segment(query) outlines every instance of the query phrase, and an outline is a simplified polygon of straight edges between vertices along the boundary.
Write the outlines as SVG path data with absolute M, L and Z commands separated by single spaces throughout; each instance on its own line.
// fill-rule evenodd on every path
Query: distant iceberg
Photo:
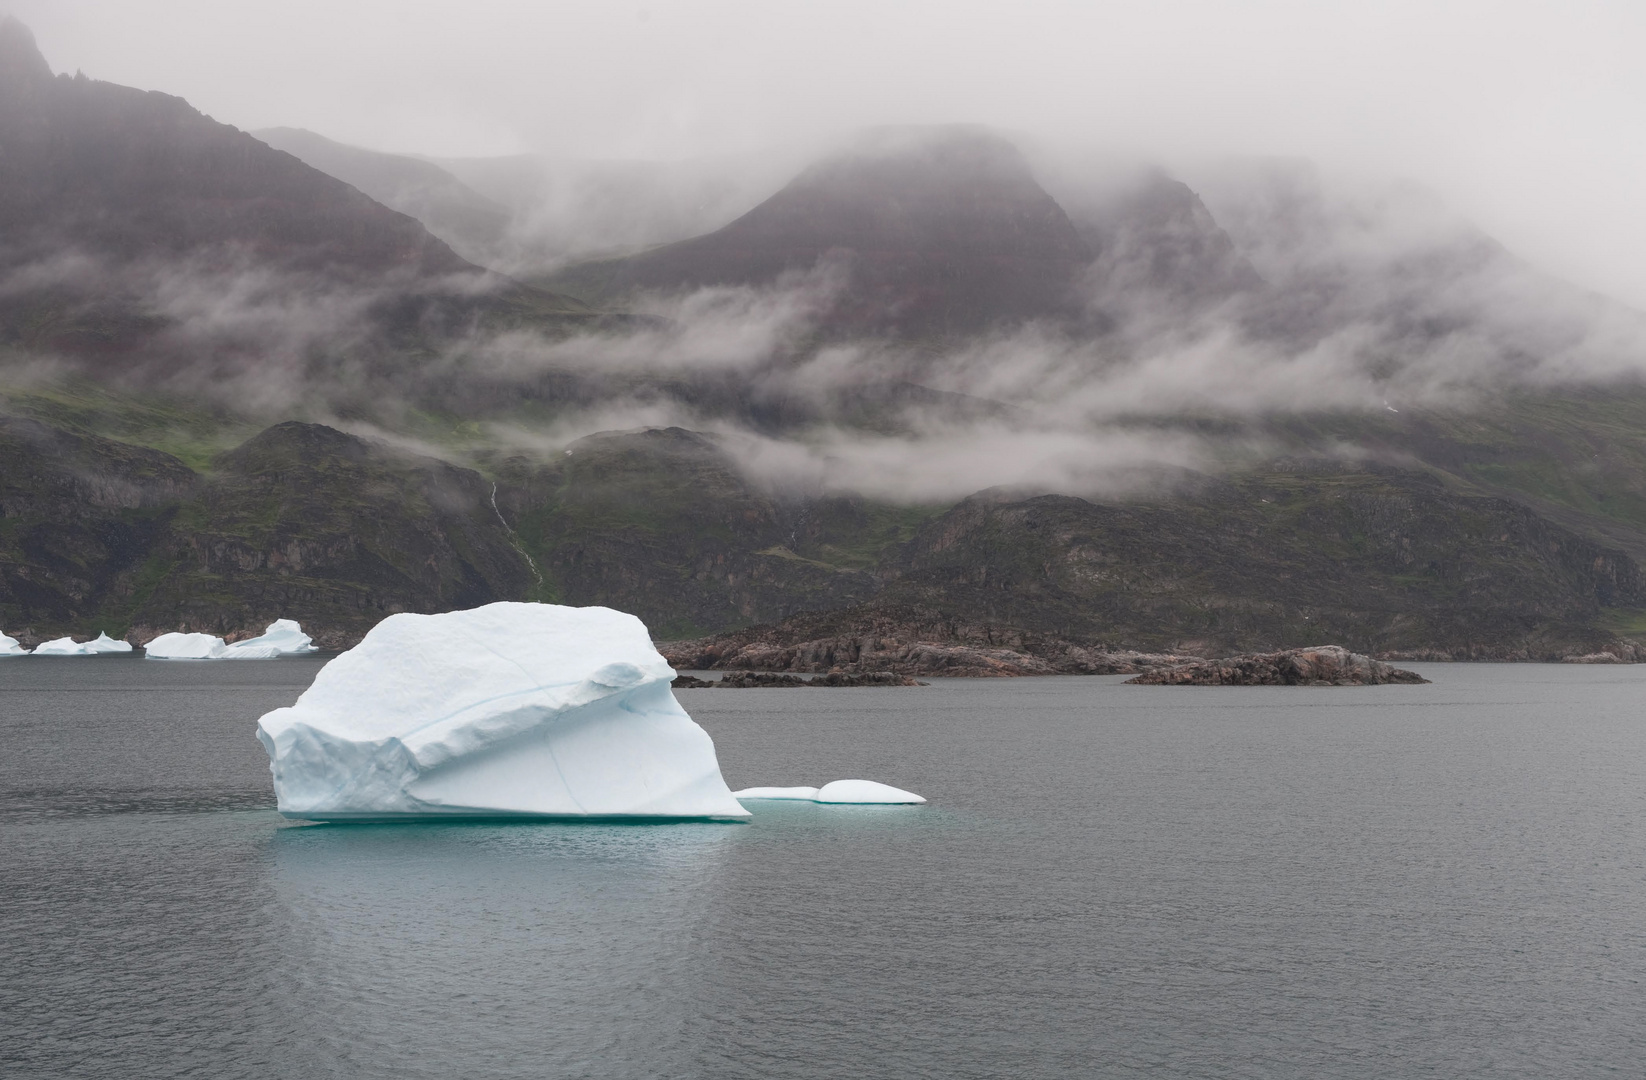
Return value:
M 878 782 L 855 779 L 832 781 L 821 788 L 805 787 L 755 787 L 743 789 L 733 793 L 736 799 L 810 801 L 827 804 L 918 804 L 927 802 L 924 798 L 916 794 Z
M 28 655 L 30 651 L 20 645 L 19 641 L 0 632 L 0 657 L 19 656 Z
M 146 658 L 165 660 L 207 660 L 221 658 L 226 647 L 222 638 L 203 633 L 190 633 L 173 632 L 163 634 L 144 645 Z
M 33 651 L 33 655 L 42 656 L 86 656 L 117 653 L 130 653 L 133 647 L 127 642 L 109 638 L 106 633 L 100 633 L 97 638 L 84 643 L 75 642 L 72 637 L 65 637 L 42 643 Z
M 133 647 L 128 641 L 112 639 L 105 633 L 100 633 L 96 639 L 86 643 L 82 647 L 87 655 L 122 653 L 133 653 Z
M 295 621 L 282 619 L 271 623 L 263 635 L 227 645 L 222 638 L 203 633 L 186 633 L 174 632 L 160 635 L 145 646 L 146 656 L 152 659 L 175 660 L 266 659 L 317 651 L 310 637 L 302 632 L 300 625 Z
M 820 788 L 800 786 L 798 787 L 752 787 L 733 792 L 733 796 L 740 800 L 751 799 L 801 801 L 815 801 Z
M 439 615 L 395 614 L 376 625 L 359 645 L 330 661 L 294 706 L 267 713 L 259 722 L 257 735 L 269 754 L 279 810 L 286 817 L 330 821 L 457 817 L 668 819 L 746 819 L 749 815 L 724 784 L 711 738 L 682 709 L 669 689 L 674 673 L 638 618 L 608 609 L 505 602 Z
M 262 636 L 244 640 L 227 646 L 223 655 L 225 659 L 251 659 L 303 654 L 318 651 L 311 638 L 303 632 L 298 622 L 286 619 L 279 619 L 269 625 Z

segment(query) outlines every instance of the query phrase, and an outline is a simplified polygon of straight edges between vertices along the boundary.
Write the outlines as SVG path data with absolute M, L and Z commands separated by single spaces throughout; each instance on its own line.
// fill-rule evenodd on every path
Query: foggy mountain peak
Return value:
M 1091 255 L 1066 213 L 1039 184 L 1013 144 L 979 127 L 877 130 L 807 168 L 776 193 L 718 231 L 621 260 L 610 280 L 608 296 L 645 291 L 675 292 L 708 286 L 767 284 L 786 274 L 805 273 L 832 259 L 842 279 L 825 322 L 834 330 L 923 334 L 970 333 L 994 324 L 1019 322 L 1070 309 L 1070 284 Z
M 861 251 L 908 250 L 1045 260 L 1080 260 L 1090 256 L 1064 211 L 1036 180 L 1021 153 L 1009 140 L 977 126 L 949 126 L 933 128 L 890 128 L 867 131 L 854 144 L 810 166 L 781 191 L 727 228 L 747 237 L 790 245 L 850 247 Z
M 26 96 L 53 78 L 52 70 L 37 45 L 33 34 L 27 26 L 9 14 L 0 14 L 0 95 L 10 98 Z

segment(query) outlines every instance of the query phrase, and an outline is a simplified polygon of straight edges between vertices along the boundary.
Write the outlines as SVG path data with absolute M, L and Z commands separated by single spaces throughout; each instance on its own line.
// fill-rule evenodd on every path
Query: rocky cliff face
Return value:
M 0 416 L 0 618 L 11 633 L 31 645 L 75 628 L 90 636 L 104 628 L 122 634 L 139 589 L 145 560 L 167 533 L 178 507 L 193 496 L 198 476 L 170 455 L 97 437 L 66 432 L 29 419 Z
M 1520 649 L 1565 649 L 1593 626 L 1603 607 L 1641 605 L 1641 575 L 1631 559 L 1557 527 L 1516 503 L 1455 495 L 1424 474 L 1393 470 L 1359 471 L 1321 464 L 1281 469 L 1154 503 L 1102 504 L 1061 496 L 972 498 L 925 528 L 906 552 L 892 594 L 991 614 L 994 620 L 1081 641 L 1103 638 L 1138 647 L 1202 654 L 1335 640 L 1365 651 L 1396 651 L 1419 639 L 1451 641 L 1458 656 L 1501 655 Z
M 739 473 L 715 437 L 676 428 L 597 435 L 575 442 L 547 467 L 518 461 L 508 472 L 503 501 L 556 596 L 562 603 L 607 605 L 637 614 L 660 636 L 684 636 L 715 628 L 784 618 L 799 611 L 843 606 L 869 599 L 879 588 L 878 579 L 863 565 L 839 565 L 818 548 L 839 534 L 873 545 L 875 526 L 852 500 L 784 500 L 757 488 Z
M 299 619 L 323 647 L 347 646 L 388 613 L 461 609 L 526 595 L 534 582 L 528 564 L 501 526 L 491 504 L 491 485 L 478 474 L 434 459 L 398 453 L 323 426 L 291 422 L 272 427 L 219 459 L 190 504 L 183 506 L 153 556 L 165 569 L 133 615 L 134 626 L 152 630 L 185 629 L 229 634 L 280 617 Z
M 1636 655 L 1611 629 L 1613 613 L 1646 610 L 1646 588 L 1631 558 L 1559 527 L 1517 503 L 1456 494 L 1423 473 L 1295 461 L 1151 502 L 1101 503 L 1070 497 L 983 493 L 936 516 L 842 499 L 778 499 L 748 482 L 715 438 L 675 428 L 589 437 L 550 462 L 496 461 L 496 482 L 448 463 L 401 453 L 315 424 L 286 423 L 267 430 L 195 473 L 167 455 L 15 418 L 0 426 L 0 626 L 27 641 L 72 632 L 190 629 L 234 636 L 280 617 L 298 618 L 325 645 L 345 645 L 390 611 L 437 611 L 517 597 L 611 606 L 638 613 L 660 638 L 693 639 L 668 649 L 681 666 L 793 671 L 886 670 L 909 675 L 1140 671 L 1182 659 L 1339 641 L 1359 652 L 1456 659 L 1550 659 Z
M 258 632 L 276 617 L 297 618 L 322 647 L 346 647 L 387 614 L 397 611 L 443 611 L 525 596 L 534 584 L 529 566 L 491 509 L 491 485 L 475 473 L 436 460 L 403 455 L 316 424 L 279 424 L 218 459 L 203 477 L 166 455 L 12 419 L 0 428 L 0 443 L 9 454 L 0 475 L 0 621 L 29 644 L 65 633 L 104 630 L 140 642 L 167 630 L 205 631 L 232 638 Z
M 1554 525 L 1514 502 L 1456 495 L 1423 473 L 1296 464 L 1229 483 L 1215 483 L 1158 503 L 1103 504 L 1065 496 L 1014 497 L 995 492 L 971 498 L 926 525 L 881 566 L 887 585 L 868 604 L 671 646 L 671 658 L 688 666 L 790 670 L 886 670 L 939 675 L 948 667 L 1008 674 L 1141 670 L 1183 655 L 1209 656 L 1337 639 L 1359 651 L 1454 659 L 1558 659 L 1612 649 L 1617 637 L 1600 626 L 1604 611 L 1646 605 L 1646 590 L 1634 560 Z

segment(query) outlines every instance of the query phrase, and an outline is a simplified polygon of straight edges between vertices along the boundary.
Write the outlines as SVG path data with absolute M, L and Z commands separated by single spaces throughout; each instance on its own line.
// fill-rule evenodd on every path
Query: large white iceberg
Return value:
M 270 756 L 279 810 L 286 817 L 336 821 L 468 816 L 643 819 L 746 819 L 749 815 L 722 780 L 712 740 L 682 709 L 669 689 L 674 673 L 637 618 L 610 609 L 498 602 L 478 609 L 435 615 L 395 614 L 383 620 L 355 647 L 330 661 L 294 706 L 269 712 L 259 721 L 258 736 Z
M 734 792 L 734 797 L 740 800 L 773 800 L 806 801 L 829 804 L 918 804 L 927 802 L 924 798 L 914 793 L 878 782 L 856 779 L 846 779 L 825 784 L 822 788 L 806 787 L 751 787 Z
M 270 624 L 262 635 L 226 646 L 222 654 L 224 659 L 245 659 L 264 658 L 311 653 L 317 651 L 309 635 L 303 633 L 299 622 L 281 618 Z
M 173 660 L 204 660 L 220 658 L 225 648 L 222 638 L 204 633 L 169 632 L 161 635 L 145 644 L 145 656 L 150 659 Z
M 0 632 L 0 657 L 28 655 L 29 650 L 23 648 L 18 640 Z
M 97 638 L 87 642 L 75 642 L 72 637 L 64 637 L 43 643 L 34 650 L 34 655 L 59 656 L 84 656 L 117 653 L 128 653 L 133 650 L 129 642 L 109 638 L 106 633 L 100 633 Z

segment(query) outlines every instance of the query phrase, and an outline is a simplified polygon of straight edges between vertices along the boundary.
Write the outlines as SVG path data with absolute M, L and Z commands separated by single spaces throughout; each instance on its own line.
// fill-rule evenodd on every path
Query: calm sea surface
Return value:
M 1130 688 L 1113 677 L 943 682 L 925 689 L 680 691 L 680 699 L 714 737 L 732 787 L 866 777 L 911 788 L 932 800 L 922 808 L 757 804 L 751 825 L 527 825 L 295 826 L 275 815 L 266 760 L 251 731 L 261 712 L 292 702 L 320 665 L 311 659 L 194 665 L 102 658 L 0 660 L 0 1075 L 112 1077 L 829 1077 L 1574 1077 L 1646 1075 L 1646 667 L 1421 666 L 1434 685 L 1336 689 Z

